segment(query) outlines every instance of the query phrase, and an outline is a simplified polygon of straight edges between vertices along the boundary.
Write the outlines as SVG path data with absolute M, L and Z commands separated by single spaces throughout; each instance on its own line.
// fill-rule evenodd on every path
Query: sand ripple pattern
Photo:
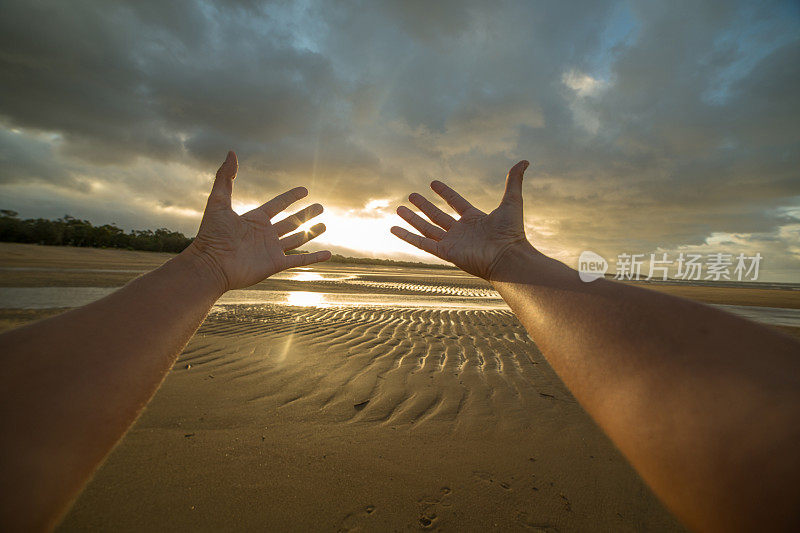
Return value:
M 411 283 L 361 280 L 348 280 L 347 284 L 361 286 L 374 289 L 386 289 L 413 293 L 484 298 L 500 298 L 499 294 L 495 290 L 488 288 L 470 287 L 435 284 Z
M 523 429 L 560 401 L 574 402 L 512 313 L 501 310 L 469 310 L 364 308 L 292 309 L 276 306 L 227 306 L 224 311 L 209 317 L 176 366 L 176 371 L 206 372 L 217 381 L 237 382 L 237 386 L 229 386 L 234 401 L 280 410 L 288 415 L 313 412 L 323 419 L 387 425 L 445 423 L 455 427 L 465 424 L 478 424 L 489 429 L 497 425 Z M 235 343 L 220 342 L 220 337 L 238 337 Z

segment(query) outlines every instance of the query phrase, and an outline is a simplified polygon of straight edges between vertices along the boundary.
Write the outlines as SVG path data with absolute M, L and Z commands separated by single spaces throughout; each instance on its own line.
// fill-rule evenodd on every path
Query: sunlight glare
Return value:
M 367 215 L 359 210 L 342 210 L 334 208 L 326 208 L 325 212 L 315 219 L 313 223 L 324 222 L 326 226 L 326 232 L 313 241 L 323 245 L 342 246 L 359 252 L 368 257 L 385 258 L 395 258 L 395 254 L 399 253 L 406 256 L 413 256 L 430 261 L 430 256 L 395 237 L 389 231 L 393 225 L 399 225 L 414 230 L 393 212 L 381 212 L 376 215 Z
M 294 281 L 318 281 L 324 279 L 322 275 L 314 272 L 302 271 L 304 272 L 292 272 L 290 279 Z
M 354 253 L 368 257 L 437 262 L 441 261 L 396 238 L 389 231 L 393 225 L 398 225 L 417 232 L 396 214 L 393 206 L 385 198 L 368 201 L 362 209 L 343 209 L 329 206 L 322 200 L 325 209 L 322 214 L 302 224 L 296 231 L 308 231 L 314 224 L 325 223 L 326 231 L 314 240 L 315 248 L 327 246 L 342 247 L 354 252 L 344 251 L 345 255 Z M 271 220 L 273 224 L 295 212 L 299 211 L 311 202 L 298 202 Z M 248 202 L 239 202 L 233 201 L 233 210 L 241 215 L 259 205 Z M 300 281 L 314 281 L 311 279 L 300 279 Z
M 260 206 L 261 204 L 250 202 L 241 202 L 234 199 L 232 202 L 232 208 L 237 214 L 242 215 Z

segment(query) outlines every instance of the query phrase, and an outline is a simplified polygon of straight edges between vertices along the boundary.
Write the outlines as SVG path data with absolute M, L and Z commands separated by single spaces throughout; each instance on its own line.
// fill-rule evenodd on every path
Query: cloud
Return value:
M 800 206 L 800 71 L 800 13 L 793 2 L 694 2 L 681 6 L 653 2 L 502 3 L 393 1 L 389 2 L 127 1 L 24 2 L 4 1 L 0 23 L 0 193 L 3 205 L 31 216 L 60 216 L 67 206 L 77 216 L 113 216 L 112 210 L 98 208 L 98 202 L 128 201 L 126 221 L 142 228 L 157 220 L 172 221 L 190 233 L 213 173 L 229 148 L 236 149 L 242 163 L 235 194 L 241 203 L 257 203 L 297 184 L 309 185 L 313 196 L 343 213 L 358 211 L 375 198 L 398 204 L 414 189 L 424 193 L 431 178 L 448 180 L 482 209 L 496 206 L 507 169 L 522 157 L 533 161 L 526 183 L 526 221 L 537 245 L 568 261 L 587 248 L 608 254 L 706 245 L 717 234 L 745 235 L 753 243 L 777 243 L 769 251 L 785 273 L 797 262 L 797 235 L 784 213 Z

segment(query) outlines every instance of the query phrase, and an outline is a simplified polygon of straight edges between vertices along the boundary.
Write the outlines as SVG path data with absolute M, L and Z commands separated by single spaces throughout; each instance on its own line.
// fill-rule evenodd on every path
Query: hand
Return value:
M 231 209 L 231 197 L 234 179 L 238 170 L 238 161 L 234 152 L 230 151 L 225 161 L 217 172 L 197 237 L 186 251 L 197 256 L 206 262 L 220 282 L 222 291 L 250 286 L 277 272 L 290 268 L 328 260 L 331 256 L 330 251 L 287 255 L 283 252 L 297 248 L 324 232 L 326 228 L 322 223 L 312 226 L 309 230 L 285 236 L 296 229 L 303 223 L 322 213 L 323 207 L 319 204 L 313 204 L 274 224 L 269 221 L 293 203 L 309 195 L 305 187 L 298 187 L 277 196 L 271 200 L 243 215 L 238 215 Z
M 466 272 L 491 281 L 495 267 L 506 251 L 517 245 L 529 245 L 526 239 L 523 224 L 522 180 L 524 172 L 529 165 L 528 161 L 519 161 L 507 174 L 505 194 L 499 206 L 489 214 L 482 212 L 445 184 L 436 180 L 431 183 L 431 188 L 447 202 L 461 217 L 457 220 L 441 210 L 421 195 L 413 192 L 409 197 L 409 201 L 421 210 L 434 224 L 430 223 L 405 206 L 398 207 L 397 214 L 419 231 L 422 237 L 397 226 L 390 228 L 393 234 L 411 244 L 440 258 L 451 262 Z

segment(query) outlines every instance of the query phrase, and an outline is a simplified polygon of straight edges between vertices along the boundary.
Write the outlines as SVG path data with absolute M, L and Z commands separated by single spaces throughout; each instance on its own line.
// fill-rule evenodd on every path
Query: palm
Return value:
M 221 269 L 225 272 L 230 288 L 236 288 L 249 286 L 282 269 L 286 259 L 278 237 L 269 220 L 253 220 L 249 215 L 239 216 L 230 209 L 222 209 L 211 211 L 207 209 L 196 241 L 198 246 L 214 255 Z
M 305 222 L 322 212 L 322 205 L 314 204 L 274 224 L 269 220 L 294 202 L 306 196 L 308 192 L 305 188 L 299 187 L 286 192 L 243 215 L 237 215 L 231 208 L 231 192 L 237 166 L 235 156 L 231 153 L 218 172 L 203 218 L 198 234 L 192 245 L 194 249 L 211 263 L 223 279 L 227 289 L 240 288 L 252 285 L 277 272 L 293 267 L 324 260 L 331 256 L 328 252 L 286 255 L 285 252 L 298 247 L 326 230 L 323 224 L 314 225 L 308 232 L 298 232 L 282 238 Z
M 445 213 L 419 194 L 411 194 L 408 199 L 437 225 L 432 224 L 404 206 L 398 207 L 398 214 L 423 234 L 419 236 L 398 227 L 391 228 L 394 234 L 421 249 L 453 263 L 464 271 L 488 280 L 493 266 L 500 255 L 511 245 L 525 240 L 523 225 L 521 187 L 522 175 L 528 162 L 519 162 L 509 173 L 505 195 L 499 207 L 487 214 L 474 207 L 456 192 L 439 181 L 430 185 L 442 198 L 462 216 L 457 220 Z
M 252 220 L 242 217 L 239 221 L 237 230 L 238 238 L 242 245 L 226 267 L 231 273 L 233 286 L 248 286 L 259 281 L 264 278 L 286 268 L 287 257 L 284 253 L 277 234 L 269 221 L 260 221 Z
M 517 229 L 511 216 L 504 210 L 499 208 L 488 215 L 480 211 L 463 216 L 447 231 L 442 239 L 438 244 L 438 256 L 453 263 L 469 273 L 484 278 L 489 278 L 489 270 L 498 255 L 508 244 L 516 241 L 523 237 Z

